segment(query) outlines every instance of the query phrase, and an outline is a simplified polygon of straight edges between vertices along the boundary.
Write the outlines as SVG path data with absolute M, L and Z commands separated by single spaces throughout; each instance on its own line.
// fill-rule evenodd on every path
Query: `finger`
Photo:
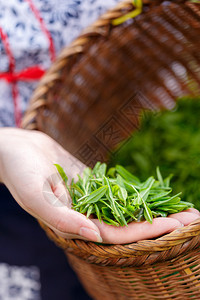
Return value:
M 69 198 L 66 192 L 62 194 L 62 197 L 56 197 L 51 188 L 51 184 L 45 183 L 45 190 L 40 189 L 35 195 L 31 194 L 27 200 L 25 206 L 18 198 L 18 201 L 24 209 L 36 218 L 40 220 L 61 236 L 65 238 L 70 238 L 74 237 L 82 239 L 86 239 L 91 241 L 100 242 L 102 241 L 98 227 L 90 220 L 86 218 L 86 216 L 75 211 L 63 204 L 65 203 L 69 203 Z
M 185 226 L 189 225 L 192 222 L 199 218 L 200 218 L 200 215 L 195 213 L 183 211 L 184 212 L 181 212 L 174 214 L 169 215 L 169 217 L 177 220 L 183 224 Z
M 71 209 L 72 203 L 71 198 L 68 191 L 64 185 L 62 180 L 62 182 L 61 182 L 59 177 L 55 174 L 49 178 L 50 185 L 49 185 L 47 180 L 46 190 L 47 194 L 45 194 L 47 197 L 49 202 L 50 198 L 51 199 L 50 203 L 53 203 L 55 207 L 56 206 L 66 206 Z M 90 233 L 90 229 L 86 227 L 82 227 L 81 229 L 80 227 L 79 235 L 74 233 L 63 233 L 62 231 L 58 231 L 58 229 L 54 228 L 53 229 L 57 234 L 65 238 L 70 239 L 78 239 L 89 240 L 93 240 L 93 236 L 95 233 L 95 237 L 97 235 L 97 240 L 98 242 L 102 242 L 102 240 L 100 236 L 99 235 L 99 231 L 97 227 L 97 233 L 96 232 L 94 233 L 92 228 L 92 233 L 91 231 Z M 53 190 L 53 195 L 52 193 Z M 55 195 L 56 197 L 53 196 Z
M 65 207 L 66 208 L 57 208 L 52 211 L 52 213 L 49 209 L 49 215 L 46 217 L 42 218 L 41 215 L 37 217 L 39 219 L 48 226 L 57 234 L 62 237 L 66 239 L 80 239 L 97 242 L 102 242 L 102 237 L 101 239 L 100 233 L 97 227 L 94 226 L 93 222 L 92 222 L 83 215 L 77 212 Z
M 110 225 L 105 224 L 104 222 L 101 223 L 96 219 L 91 220 L 99 227 L 100 233 L 104 243 L 118 244 L 122 244 L 135 242 L 141 240 L 154 238 L 170 232 L 178 228 L 182 227 L 182 224 L 178 220 L 171 218 L 158 217 L 154 219 L 152 224 L 146 221 L 142 222 L 135 222 L 129 223 L 127 227 L 125 226 L 121 227 L 117 227 Z
M 200 213 L 197 209 L 193 208 L 188 208 L 190 209 L 185 210 L 185 212 L 196 213 L 194 214 L 200 215 Z

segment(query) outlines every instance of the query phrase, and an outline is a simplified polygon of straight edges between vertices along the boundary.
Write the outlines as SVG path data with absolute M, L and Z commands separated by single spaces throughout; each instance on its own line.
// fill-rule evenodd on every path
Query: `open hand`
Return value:
M 65 166 L 66 171 L 69 175 L 69 179 L 76 176 L 85 166 L 66 151 L 56 142 L 44 133 L 11 128 L 2 128 L 0 131 L 0 179 L 8 188 L 15 199 L 22 208 L 32 215 L 46 224 L 58 234 L 66 238 L 80 238 L 100 242 L 101 240 L 98 227 L 90 220 L 83 215 L 71 209 L 71 201 L 61 180 L 53 163 L 56 163 Z
M 70 179 L 81 173 L 85 166 L 66 151 L 55 141 L 45 134 L 40 132 L 9 128 L 0 129 L 0 179 L 8 188 L 19 205 L 32 215 L 46 224 L 51 228 L 59 235 L 65 238 L 78 238 L 98 242 L 102 242 L 116 244 L 121 244 L 135 242 L 139 240 L 157 237 L 170 232 L 178 228 L 188 224 L 200 217 L 199 212 L 194 209 L 171 215 L 166 218 L 155 218 L 152 225 L 146 221 L 137 223 L 133 222 L 126 227 L 116 227 L 102 223 L 101 225 L 97 219 L 88 219 L 83 215 L 71 209 L 71 200 L 54 165 L 56 163 L 64 167 L 66 173 Z

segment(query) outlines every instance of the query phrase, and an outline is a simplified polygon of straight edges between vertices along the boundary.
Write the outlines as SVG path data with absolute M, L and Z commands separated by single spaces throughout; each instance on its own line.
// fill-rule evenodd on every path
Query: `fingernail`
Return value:
M 96 232 L 96 231 L 85 227 L 81 227 L 79 233 L 82 236 L 88 239 L 89 240 L 95 241 L 101 243 L 102 241 L 102 239 L 98 232 Z

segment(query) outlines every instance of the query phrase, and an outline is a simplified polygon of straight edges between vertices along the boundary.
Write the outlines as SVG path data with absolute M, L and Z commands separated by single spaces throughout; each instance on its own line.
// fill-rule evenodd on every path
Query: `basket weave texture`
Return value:
M 117 7 L 103 15 L 100 19 L 87 29 L 68 47 L 64 49 L 41 81 L 33 96 L 28 111 L 23 120 L 23 127 L 29 129 L 36 129 L 44 132 L 52 137 L 75 156 L 88 165 L 93 165 L 98 160 L 105 161 L 108 153 L 133 132 L 139 128 L 140 113 L 145 109 L 159 110 L 173 108 L 175 100 L 178 96 L 200 94 L 200 4 L 182 0 L 173 1 L 143 0 L 143 14 L 118 26 L 112 26 L 112 20 L 127 13 L 133 9 L 132 1 L 127 0 L 120 3 Z M 58 236 L 45 225 L 41 224 L 50 238 L 54 240 L 56 244 L 63 248 L 71 263 L 88 292 L 95 299 L 200 299 L 200 256 L 199 252 L 200 242 L 200 219 L 191 224 L 154 240 L 148 240 L 126 245 L 100 245 L 79 240 L 66 240 Z

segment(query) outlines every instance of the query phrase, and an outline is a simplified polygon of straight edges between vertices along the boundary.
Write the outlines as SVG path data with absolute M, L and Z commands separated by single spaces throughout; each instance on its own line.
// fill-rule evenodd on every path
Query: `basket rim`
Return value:
M 69 250 L 69 252 L 73 253 L 81 252 L 83 256 L 85 255 L 90 256 L 90 255 L 99 257 L 104 258 L 119 258 L 138 257 L 144 255 L 160 252 L 167 251 L 175 247 L 185 243 L 188 245 L 196 236 L 198 241 L 192 245 L 192 248 L 195 248 L 200 240 L 200 217 L 198 219 L 186 226 L 177 229 L 169 233 L 155 239 L 143 240 L 136 242 L 128 244 L 107 244 L 91 242 L 86 241 L 78 239 L 65 239 L 59 236 L 51 229 L 46 225 L 40 221 L 39 222 L 42 227 L 46 232 L 52 240 L 65 250 Z

